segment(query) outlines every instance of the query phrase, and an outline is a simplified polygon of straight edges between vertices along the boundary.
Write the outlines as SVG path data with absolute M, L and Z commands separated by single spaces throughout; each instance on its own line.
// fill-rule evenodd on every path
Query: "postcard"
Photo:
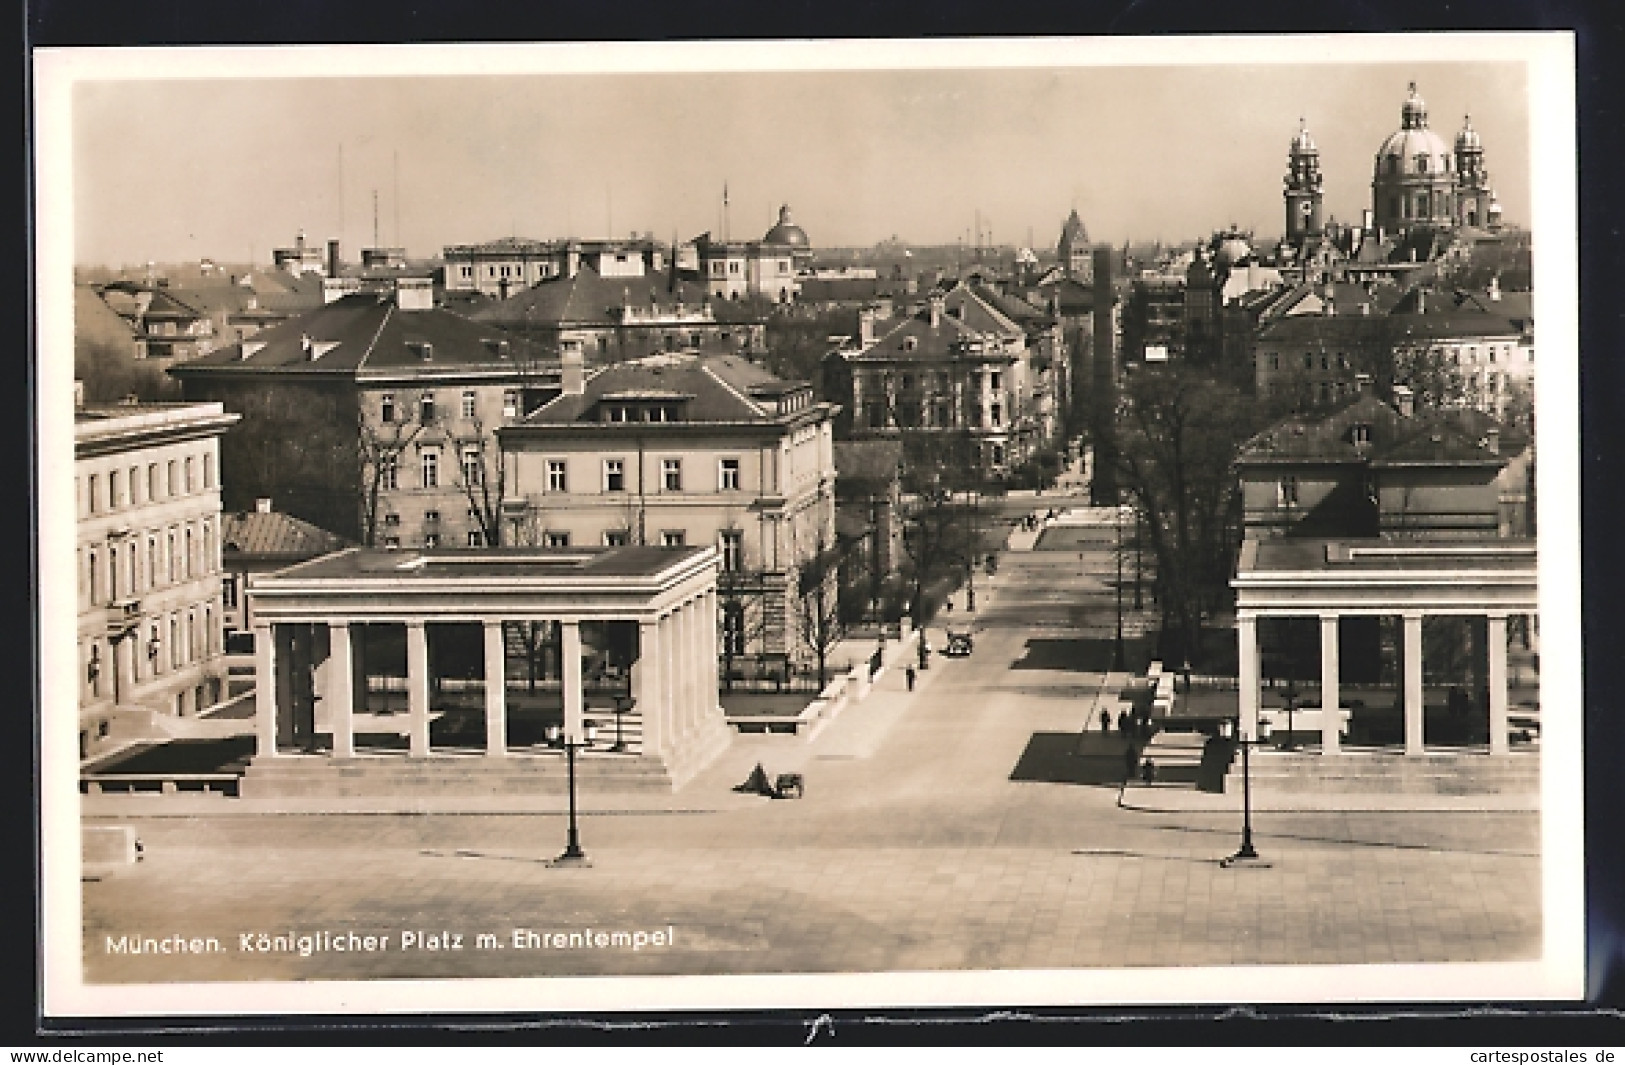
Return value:
M 1583 996 L 1575 88 L 1571 34 L 43 50 L 35 54 L 45 1013 L 52 1018 L 369 1013 L 1557 1000 Z

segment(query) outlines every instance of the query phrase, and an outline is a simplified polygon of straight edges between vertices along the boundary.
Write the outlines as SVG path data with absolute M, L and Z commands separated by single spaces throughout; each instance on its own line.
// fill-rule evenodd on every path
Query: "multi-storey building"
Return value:
M 733 300 L 750 297 L 785 303 L 795 300 L 800 292 L 799 273 L 811 263 L 811 244 L 806 232 L 792 221 L 788 204 L 780 208 L 778 222 L 766 232 L 761 240 L 744 242 L 713 239 L 709 232 L 695 239 L 701 273 L 708 292 L 713 298 Z
M 210 706 L 224 696 L 220 550 L 220 436 L 239 419 L 214 403 L 80 407 L 75 413 L 75 470 L 78 606 L 80 755 L 88 758 L 110 737 L 139 733 L 152 714 L 191 715 Z
M 555 547 L 634 544 L 654 546 L 717 545 L 721 559 L 719 596 L 724 654 L 732 660 L 808 661 L 813 656 L 805 639 L 800 590 L 807 568 L 836 547 L 832 407 L 815 399 L 809 382 L 782 380 L 739 356 L 659 355 L 586 371 L 578 353 L 565 353 L 561 394 L 523 420 L 498 431 L 506 463 L 505 542 Z
M 513 237 L 472 244 L 446 246 L 442 251 L 445 262 L 445 287 L 448 292 L 474 292 L 504 300 L 520 291 L 557 278 L 571 278 L 585 268 L 604 278 L 639 278 L 662 273 L 666 269 L 670 250 L 657 243 L 651 235 L 623 240 L 537 240 Z
M 1028 451 L 1040 441 L 1026 331 L 967 285 L 932 293 L 924 306 L 882 323 L 870 311 L 861 314 L 859 334 L 825 357 L 826 394 L 842 404 L 842 436 L 856 439 L 898 436 L 905 433 L 962 434 L 970 440 L 983 473 L 1000 477 L 1028 457 Z
M 223 448 L 227 508 L 245 512 L 260 498 L 273 498 L 280 509 L 350 540 L 373 546 L 466 546 L 492 542 L 499 534 L 501 456 L 493 436 L 496 426 L 521 418 L 557 392 L 558 366 L 530 341 L 434 307 L 428 290 L 404 285 L 392 296 L 364 294 L 347 297 L 174 370 L 188 396 L 221 401 L 245 419 Z
M 710 297 L 703 286 L 679 277 L 675 271 L 657 272 L 643 269 L 641 260 L 634 266 L 605 273 L 591 263 L 549 279 L 474 312 L 474 319 L 530 340 L 559 353 L 578 351 L 589 366 L 654 354 L 697 351 L 712 354 L 762 350 L 766 317 L 760 312 Z

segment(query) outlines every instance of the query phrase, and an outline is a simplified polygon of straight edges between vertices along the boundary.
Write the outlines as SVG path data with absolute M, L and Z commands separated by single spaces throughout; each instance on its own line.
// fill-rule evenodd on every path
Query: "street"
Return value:
M 88 982 L 631 974 L 711 974 L 902 970 L 1521 960 L 1540 954 L 1539 818 L 1531 812 L 1275 811 L 1255 820 L 1255 843 L 1273 867 L 1240 872 L 1218 867 L 1239 841 L 1238 810 L 1154 813 L 1120 807 L 1109 756 L 1081 772 L 1076 739 L 1107 685 L 1115 610 L 1109 544 L 1003 553 L 994 579 L 977 578 L 976 651 L 965 659 L 934 657 L 909 694 L 900 669 L 883 673 L 874 692 L 813 737 L 739 735 L 717 762 L 671 797 L 669 808 L 588 814 L 580 827 L 591 868 L 548 868 L 565 841 L 559 814 L 269 815 L 93 819 L 135 825 L 147 852 L 138 865 L 85 884 L 85 972 Z M 390 936 L 389 949 L 358 951 L 241 950 L 242 940 L 322 932 Z M 539 947 L 521 934 L 587 930 L 610 932 L 671 930 L 666 946 Z M 802 772 L 805 798 L 777 801 L 730 791 L 760 761 L 769 773 Z M 174 935 L 217 938 L 218 952 L 149 955 L 110 950 L 110 939 Z M 402 950 L 402 932 L 424 933 Z

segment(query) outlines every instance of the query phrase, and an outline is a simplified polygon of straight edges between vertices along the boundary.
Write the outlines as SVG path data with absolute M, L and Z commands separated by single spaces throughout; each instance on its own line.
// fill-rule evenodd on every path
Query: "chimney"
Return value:
M 561 355 L 561 379 L 562 393 L 566 395 L 581 395 L 584 391 L 584 357 L 580 348 L 566 348 Z
M 931 328 L 935 329 L 940 327 L 945 305 L 944 297 L 939 293 L 933 293 L 929 299 L 929 323 Z
M 328 276 L 335 277 L 340 274 L 340 241 L 336 239 L 330 239 L 327 246 L 327 266 Z
M 1492 301 L 1499 301 L 1501 298 L 1501 291 L 1499 285 L 1499 274 L 1492 276 L 1488 291 L 1488 298 Z
M 272 513 L 272 499 L 268 497 L 260 497 L 255 499 L 255 513 L 266 514 Z
M 1486 432 L 1484 439 L 1484 447 L 1493 455 L 1499 455 L 1499 439 L 1500 433 L 1498 427 L 1491 427 Z
M 872 307 L 865 307 L 860 310 L 859 317 L 859 339 L 861 347 L 867 347 L 874 343 L 876 337 L 875 332 L 877 313 L 876 309 Z
M 1401 416 L 1408 418 L 1413 416 L 1415 412 L 1415 402 L 1414 391 L 1409 386 L 1397 384 L 1392 387 L 1396 409 Z

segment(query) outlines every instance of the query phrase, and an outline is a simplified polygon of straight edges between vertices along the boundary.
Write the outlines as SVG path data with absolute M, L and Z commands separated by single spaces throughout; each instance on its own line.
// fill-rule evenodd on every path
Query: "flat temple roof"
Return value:
M 1537 567 L 1536 543 L 1533 539 L 1479 538 L 1456 540 L 1420 540 L 1344 539 L 1340 540 L 1273 538 L 1247 542 L 1243 547 L 1237 575 L 1295 572 L 1337 574 L 1375 572 L 1447 570 L 1490 574 L 1523 572 Z
M 518 579 L 558 578 L 653 577 L 711 549 L 703 546 L 664 547 L 629 546 L 594 548 L 559 548 L 383 549 L 358 548 L 337 552 L 278 571 L 274 576 L 298 580 L 399 581 L 404 579 L 443 580 L 464 576 L 481 579 L 501 578 Z

